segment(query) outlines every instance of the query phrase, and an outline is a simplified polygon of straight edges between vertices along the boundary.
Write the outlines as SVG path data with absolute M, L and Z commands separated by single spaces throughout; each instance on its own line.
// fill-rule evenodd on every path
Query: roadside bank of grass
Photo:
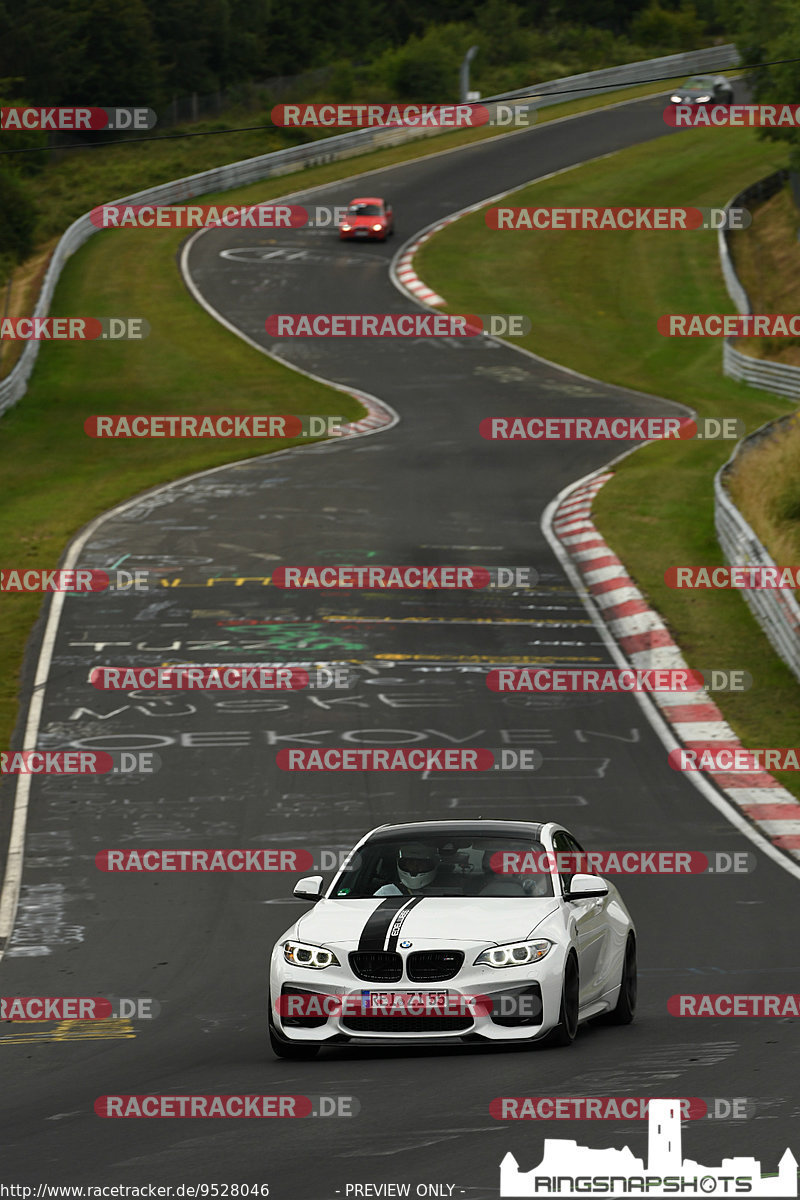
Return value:
M 719 269 L 714 232 L 497 232 L 487 229 L 482 210 L 450 225 L 423 246 L 415 265 L 424 282 L 446 297 L 452 312 L 523 312 L 532 319 L 532 332 L 519 341 L 525 348 L 591 376 L 691 405 L 702 416 L 742 418 L 749 431 L 794 407 L 788 401 L 723 377 L 719 339 L 668 339 L 657 334 L 656 319 L 663 313 L 724 312 L 731 308 Z M 723 563 L 713 524 L 713 475 L 730 454 L 730 442 L 656 442 L 627 457 L 594 501 L 598 527 L 671 628 L 692 667 L 744 669 L 755 679 L 749 692 L 714 696 L 746 746 L 777 746 L 795 743 L 800 686 L 772 649 L 737 592 L 679 592 L 665 587 L 663 573 L 669 565 Z M 690 130 L 665 142 L 646 143 L 522 189 L 505 202 L 515 206 L 683 205 L 720 206 L 742 187 L 782 165 L 780 146 L 758 141 L 753 131 Z M 780 782 L 800 796 L 800 783 L 785 772 Z M 508 417 L 508 403 L 499 396 L 497 412 Z

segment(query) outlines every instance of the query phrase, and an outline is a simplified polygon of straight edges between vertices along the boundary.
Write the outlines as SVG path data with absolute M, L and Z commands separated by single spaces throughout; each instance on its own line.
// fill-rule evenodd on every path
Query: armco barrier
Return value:
M 229 164 L 148 189 L 105 203 L 112 204 L 168 204 L 187 200 L 205 194 L 223 191 L 290 172 L 299 168 L 321 164 L 363 153 L 370 149 L 402 143 L 419 137 L 436 135 L 441 130 L 398 127 L 362 129 Z M 530 101 L 524 107 L 531 110 L 563 102 L 565 90 L 577 90 L 582 97 L 600 94 L 613 85 L 625 86 L 655 78 L 723 68 L 740 62 L 735 45 L 727 45 L 637 62 L 549 81 L 536 85 L 534 96 L 531 88 L 503 94 L 502 100 L 530 95 Z M 49 264 L 34 310 L 34 317 L 46 317 L 64 263 L 97 229 L 86 213 L 70 225 L 57 244 Z M 26 344 L 14 368 L 0 383 L 0 415 L 15 404 L 24 394 L 38 353 L 39 343 L 33 340 Z M 480 103 L 492 105 L 499 97 L 488 97 Z
M 732 564 L 772 566 L 776 564 L 732 501 L 726 489 L 725 480 L 742 451 L 748 444 L 780 432 L 780 425 L 795 418 L 791 415 L 763 427 L 737 446 L 728 462 L 717 472 L 714 482 L 715 504 L 715 523 L 718 540 L 727 561 Z M 774 648 L 800 682 L 800 607 L 792 591 L 787 589 L 741 589 L 742 596 Z
M 726 481 L 740 456 L 759 442 L 775 435 L 780 436 L 785 426 L 796 418 L 791 414 L 767 423 L 737 445 L 727 463 L 717 472 L 714 482 L 715 524 L 719 543 L 728 562 L 734 564 L 774 566 L 774 561 L 730 498 L 726 486 Z M 774 648 L 796 677 L 800 681 L 800 607 L 792 591 L 780 589 L 743 589 L 741 594 Z M 800 399 L 800 368 L 753 358 L 736 350 L 730 338 L 723 341 L 723 370 L 726 375 L 779 394 Z M 720 263 L 728 292 L 738 312 L 745 315 L 752 311 L 749 298 L 735 272 L 725 229 L 719 229 L 718 237 Z M 746 207 L 749 201 L 768 198 L 784 185 L 789 175 L 788 170 L 781 170 L 749 186 L 732 199 L 726 207 Z
M 733 339 L 725 339 L 723 343 L 723 373 L 727 376 L 774 393 L 796 399 L 800 398 L 800 367 L 756 358 L 738 351 L 733 344 Z M 752 310 L 749 298 L 737 275 L 731 258 L 728 232 L 722 228 L 718 232 L 718 248 L 721 267 L 729 296 L 740 314 L 750 314 Z M 789 177 L 789 170 L 782 169 L 752 184 L 732 199 L 726 207 L 746 207 L 750 201 L 768 199 L 784 186 Z

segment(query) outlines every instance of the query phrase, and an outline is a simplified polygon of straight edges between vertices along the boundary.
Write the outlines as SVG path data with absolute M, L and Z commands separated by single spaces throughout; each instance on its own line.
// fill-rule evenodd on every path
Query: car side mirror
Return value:
M 293 889 L 293 895 L 298 898 L 313 901 L 319 900 L 321 896 L 323 885 L 323 876 L 310 876 L 298 880 Z
M 609 888 L 607 883 L 596 875 L 577 873 L 572 878 L 569 890 L 565 895 L 566 899 L 600 898 L 609 894 Z

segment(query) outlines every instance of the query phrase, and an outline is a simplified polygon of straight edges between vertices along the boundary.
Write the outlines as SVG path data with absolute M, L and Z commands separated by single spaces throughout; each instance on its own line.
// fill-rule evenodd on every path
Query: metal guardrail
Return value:
M 714 482 L 715 506 L 715 524 L 718 540 L 728 564 L 767 566 L 776 566 L 775 562 L 761 543 L 753 530 L 733 503 L 726 489 L 725 481 L 741 451 L 749 441 L 761 439 L 777 432 L 776 427 L 791 417 L 771 422 L 736 447 L 727 463 L 717 472 Z M 800 682 L 800 607 L 791 589 L 742 589 L 741 594 L 770 643 Z
M 305 145 L 272 152 L 195 174 L 105 203 L 112 204 L 171 204 L 209 193 L 223 191 L 290 172 L 299 168 L 322 164 L 363 153 L 372 148 L 384 147 L 443 132 L 439 129 L 383 128 L 363 129 L 326 138 Z M 736 46 L 729 44 L 583 73 L 536 85 L 535 95 L 525 107 L 530 110 L 565 101 L 563 90 L 586 86 L 586 80 L 598 85 L 580 93 L 583 97 L 600 94 L 613 84 L 630 85 L 664 74 L 675 75 L 735 65 L 740 60 Z M 98 230 L 85 213 L 71 224 L 60 239 L 50 260 L 34 311 L 34 318 L 47 315 L 65 261 Z M 0 383 L 0 415 L 19 401 L 24 394 L 38 354 L 39 341 L 29 341 L 25 346 L 14 368 Z M 502 100 L 532 93 L 529 88 L 502 95 Z M 479 103 L 491 105 L 498 101 L 498 97 L 489 97 Z
M 728 462 L 721 467 L 714 479 L 715 524 L 718 541 L 729 564 L 772 566 L 776 564 L 731 499 L 726 484 L 740 456 L 759 443 L 784 432 L 787 425 L 796 419 L 793 413 L 767 423 L 736 445 Z M 800 607 L 792 591 L 781 589 L 743 589 L 741 594 L 770 643 L 800 682 Z M 794 398 L 800 398 L 800 368 L 753 358 L 736 350 L 728 338 L 723 344 L 723 370 L 726 375 L 764 389 Z M 728 293 L 740 314 L 749 314 L 752 310 L 749 298 L 733 267 L 727 233 L 721 228 L 717 234 L 720 262 Z M 745 207 L 752 199 L 766 199 L 780 189 L 789 177 L 789 170 L 781 170 L 749 186 L 732 199 L 726 207 Z
M 794 399 L 800 399 L 800 367 L 753 357 L 737 350 L 733 344 L 734 339 L 726 338 L 723 343 L 723 373 L 727 376 L 765 390 Z M 718 248 L 721 267 L 728 293 L 739 314 L 751 314 L 752 307 L 746 291 L 737 276 L 731 257 L 728 231 L 722 228 L 718 232 Z M 784 186 L 790 176 L 789 169 L 781 169 L 745 188 L 726 205 L 726 210 L 732 207 L 746 207 L 750 201 L 768 199 Z

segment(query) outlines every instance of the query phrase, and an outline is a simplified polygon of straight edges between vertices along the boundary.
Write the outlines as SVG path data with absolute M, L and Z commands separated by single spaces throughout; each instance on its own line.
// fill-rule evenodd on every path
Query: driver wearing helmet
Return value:
M 407 843 L 398 848 L 396 860 L 396 882 L 385 883 L 375 891 L 374 896 L 416 895 L 428 887 L 436 878 L 441 861 L 438 849 L 421 843 Z

